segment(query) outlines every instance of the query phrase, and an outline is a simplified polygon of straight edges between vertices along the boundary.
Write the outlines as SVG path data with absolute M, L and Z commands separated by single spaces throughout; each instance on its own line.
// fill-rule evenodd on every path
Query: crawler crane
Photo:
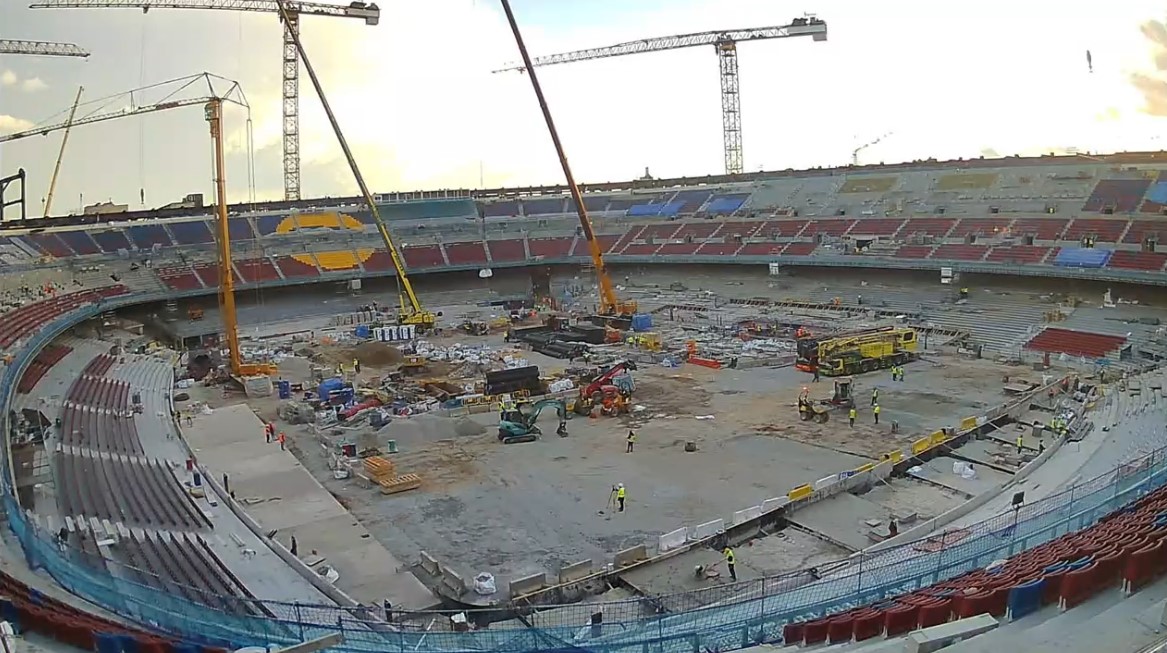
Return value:
M 599 286 L 599 321 L 613 327 L 626 329 L 630 327 L 633 314 L 638 310 L 635 301 L 622 301 L 618 298 L 604 262 L 602 247 L 596 237 L 581 194 L 576 183 L 547 102 L 511 7 L 508 0 L 502 0 L 502 4 L 533 88 L 546 124 L 557 153 L 572 199 L 575 204 L 582 231 L 587 243 Z
M 399 307 L 398 323 L 408 325 L 415 325 L 420 332 L 432 328 L 441 314 L 436 314 L 425 309 L 417 296 L 407 275 L 404 260 L 393 241 L 386 225 L 379 213 L 377 205 L 372 196 L 333 111 L 326 97 L 319 79 L 304 48 L 298 32 L 288 32 L 315 90 L 356 182 L 367 205 L 393 263 L 399 286 Z M 290 19 L 290 4 L 281 0 L 276 0 L 277 7 L 285 21 Z

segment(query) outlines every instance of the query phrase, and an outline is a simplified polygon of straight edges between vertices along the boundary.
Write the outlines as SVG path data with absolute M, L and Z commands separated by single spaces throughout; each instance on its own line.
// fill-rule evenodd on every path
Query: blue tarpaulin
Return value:
M 1160 204 L 1167 204 L 1167 182 L 1160 181 L 1151 186 L 1146 196 L 1146 199 L 1152 202 Z
M 1095 268 L 1101 268 L 1105 266 L 1112 254 L 1112 250 L 1089 248 L 1062 248 L 1055 259 L 1054 265 L 1062 267 Z
M 654 216 L 671 217 L 677 216 L 685 204 L 682 200 L 681 202 L 671 202 L 663 204 L 648 204 L 632 205 L 627 211 L 627 216 L 640 217 L 650 217 Z
M 715 197 L 706 205 L 705 212 L 712 214 L 729 214 L 741 208 L 745 201 L 745 198 L 722 197 Z

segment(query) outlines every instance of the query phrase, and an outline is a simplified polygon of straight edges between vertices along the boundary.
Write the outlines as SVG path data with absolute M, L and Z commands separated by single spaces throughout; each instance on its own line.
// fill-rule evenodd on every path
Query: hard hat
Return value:
M 621 488 L 622 488 L 625 486 L 621 483 L 616 487 Z

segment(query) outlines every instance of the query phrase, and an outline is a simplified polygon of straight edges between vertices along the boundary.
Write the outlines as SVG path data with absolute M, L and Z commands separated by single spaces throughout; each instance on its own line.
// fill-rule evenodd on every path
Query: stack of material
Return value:
M 372 456 L 364 460 L 365 473 L 372 481 L 381 487 L 382 494 L 392 494 L 419 488 L 421 481 L 420 476 L 416 474 L 397 475 L 393 462 L 381 456 Z

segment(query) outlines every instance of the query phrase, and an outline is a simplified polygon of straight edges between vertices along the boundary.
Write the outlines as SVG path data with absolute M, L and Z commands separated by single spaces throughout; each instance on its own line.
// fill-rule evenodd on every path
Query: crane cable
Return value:
M 139 118 L 138 122 L 139 158 L 139 171 L 140 201 L 143 209 L 145 207 L 144 195 L 145 175 L 145 120 Z M 147 30 L 147 19 L 144 14 L 141 20 L 139 74 L 139 88 L 145 87 L 146 48 Z

